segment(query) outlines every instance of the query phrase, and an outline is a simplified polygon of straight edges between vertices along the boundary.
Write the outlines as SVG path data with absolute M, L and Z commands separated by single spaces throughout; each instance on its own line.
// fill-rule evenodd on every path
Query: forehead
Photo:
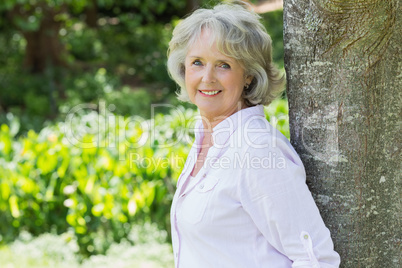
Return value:
M 228 58 L 233 58 L 232 56 L 227 53 L 225 53 L 225 48 L 224 50 L 225 45 L 222 40 L 222 38 L 218 38 L 217 35 L 212 30 L 208 29 L 203 29 L 198 33 L 196 33 L 189 44 L 187 51 L 187 55 L 191 54 L 193 52 L 200 51 L 208 51 L 213 54 L 216 54 L 223 57 Z
M 200 30 L 195 32 L 191 39 L 189 43 L 188 50 L 190 50 L 195 47 L 200 46 L 204 46 L 208 48 L 212 48 L 212 47 L 216 46 L 216 37 L 213 31 L 209 29 L 202 29 Z

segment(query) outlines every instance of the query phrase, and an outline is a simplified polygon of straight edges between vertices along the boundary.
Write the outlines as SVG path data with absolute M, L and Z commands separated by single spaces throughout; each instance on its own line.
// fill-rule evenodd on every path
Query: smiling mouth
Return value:
M 199 92 L 205 95 L 209 96 L 213 96 L 218 94 L 223 91 L 220 90 L 216 90 L 214 91 L 208 90 L 210 91 L 205 91 L 199 90 Z

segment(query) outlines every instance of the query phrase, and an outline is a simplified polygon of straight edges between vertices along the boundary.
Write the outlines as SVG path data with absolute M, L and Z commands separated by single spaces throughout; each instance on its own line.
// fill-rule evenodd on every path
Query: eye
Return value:
M 192 65 L 198 66 L 202 66 L 202 62 L 199 60 L 194 60 L 192 63 Z
M 225 69 L 230 69 L 231 68 L 229 64 L 225 63 L 223 63 L 219 66 Z

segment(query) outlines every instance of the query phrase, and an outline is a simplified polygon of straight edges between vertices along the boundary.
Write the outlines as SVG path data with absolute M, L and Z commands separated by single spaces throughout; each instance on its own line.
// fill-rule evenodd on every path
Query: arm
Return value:
M 267 241 L 279 251 L 293 261 L 292 267 L 318 267 L 329 268 L 339 267 L 340 260 L 339 256 L 334 250 L 329 231 L 325 226 L 317 207 L 305 182 L 305 173 L 302 163 L 290 144 L 277 138 L 275 147 L 271 146 L 263 149 L 255 149 L 251 147 L 247 150 L 252 158 L 271 159 L 271 167 L 267 166 L 268 161 L 261 161 L 261 165 L 254 165 L 252 169 L 246 169 L 239 189 L 243 207 L 253 220 L 255 224 Z M 273 137 L 264 135 L 255 140 L 253 144 L 273 144 L 268 141 Z

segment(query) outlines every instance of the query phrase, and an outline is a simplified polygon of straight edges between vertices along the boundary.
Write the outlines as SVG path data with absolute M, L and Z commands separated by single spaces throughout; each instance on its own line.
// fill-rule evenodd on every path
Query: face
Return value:
M 241 99 L 242 92 L 246 84 L 251 84 L 252 77 L 245 77 L 245 73 L 241 64 L 234 59 L 226 56 L 218 51 L 215 42 L 210 46 L 210 36 L 209 32 L 204 30 L 198 40 L 190 47 L 185 60 L 185 83 L 190 100 L 199 108 L 201 115 L 215 121 L 220 117 L 226 117 L 231 115 L 245 106 L 242 97 Z

